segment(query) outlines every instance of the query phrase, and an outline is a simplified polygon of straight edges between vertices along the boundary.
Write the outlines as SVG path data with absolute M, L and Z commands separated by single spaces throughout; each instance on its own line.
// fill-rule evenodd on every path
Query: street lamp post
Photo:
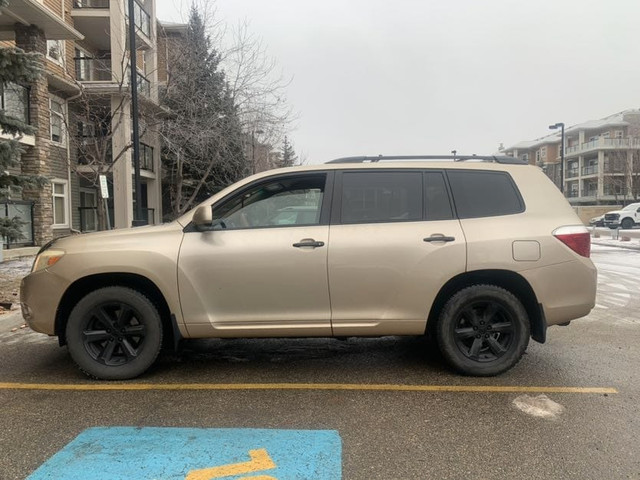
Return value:
M 553 125 L 549 125 L 549 129 L 554 130 L 560 128 L 561 130 L 561 137 L 560 154 L 561 158 L 560 167 L 560 191 L 564 194 L 564 162 L 565 140 L 565 123 L 559 122 Z
M 135 33 L 136 35 L 134 0 L 128 0 L 129 53 L 130 69 L 131 103 L 132 137 L 132 147 L 134 171 L 135 198 L 136 204 L 134 211 L 134 217 L 132 222 L 132 226 L 141 226 L 147 223 L 142 217 L 142 194 L 141 189 L 140 166 L 139 123 L 137 81 L 136 48 Z

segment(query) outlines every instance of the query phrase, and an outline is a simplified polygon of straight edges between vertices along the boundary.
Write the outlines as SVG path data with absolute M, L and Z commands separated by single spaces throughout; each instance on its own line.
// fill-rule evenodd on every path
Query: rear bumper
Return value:
M 542 306 L 546 322 L 548 326 L 561 324 L 588 315 L 595 305 L 597 281 L 597 271 L 590 259 L 582 258 L 572 261 L 548 266 L 521 272 L 522 276 L 527 280 L 534 290 L 538 301 Z

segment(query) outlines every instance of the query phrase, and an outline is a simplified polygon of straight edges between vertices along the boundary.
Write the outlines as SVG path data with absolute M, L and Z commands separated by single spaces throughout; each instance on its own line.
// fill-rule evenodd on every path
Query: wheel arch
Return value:
M 139 274 L 125 273 L 102 273 L 87 276 L 77 280 L 69 286 L 61 298 L 55 317 L 55 332 L 61 346 L 66 344 L 66 336 L 65 331 L 68 318 L 75 305 L 87 294 L 101 288 L 113 286 L 127 287 L 137 291 L 148 297 L 156 307 L 161 317 L 163 329 L 163 347 L 175 348 L 181 337 L 176 321 L 163 294 L 154 282 Z
M 457 275 L 451 279 L 441 288 L 432 305 L 428 316 L 426 333 L 433 334 L 440 314 L 446 303 L 457 291 L 473 285 L 486 284 L 498 286 L 512 293 L 522 302 L 530 321 L 531 338 L 540 343 L 544 343 L 546 339 L 546 321 L 543 310 L 537 299 L 536 295 L 528 281 L 516 272 L 505 270 L 478 270 Z

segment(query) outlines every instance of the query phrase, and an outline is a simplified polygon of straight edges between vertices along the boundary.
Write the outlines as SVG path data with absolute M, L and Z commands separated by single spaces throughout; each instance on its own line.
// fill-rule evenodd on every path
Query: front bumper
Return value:
M 25 277 L 21 283 L 20 293 L 22 314 L 31 329 L 37 332 L 44 333 L 50 335 L 55 335 L 55 320 L 58 306 L 62 297 L 68 286 L 68 282 L 61 277 L 52 273 L 47 268 L 30 274 Z

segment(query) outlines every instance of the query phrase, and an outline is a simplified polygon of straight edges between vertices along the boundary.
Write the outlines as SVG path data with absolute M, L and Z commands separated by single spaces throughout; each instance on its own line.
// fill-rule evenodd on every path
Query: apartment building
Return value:
M 561 180 L 560 157 L 561 134 L 556 131 L 552 134 L 535 140 L 521 142 L 503 150 L 505 154 L 524 159 L 530 163 L 541 167 L 558 186 L 563 181 L 565 195 L 573 206 L 614 205 L 631 202 L 640 196 L 640 109 L 629 109 L 598 120 L 589 121 L 565 128 L 565 157 Z
M 108 177 L 108 216 L 110 227 L 131 227 L 134 214 L 135 195 L 133 178 L 128 39 L 128 0 L 11 0 L 7 6 L 0 9 L 0 41 L 3 46 L 15 45 L 29 52 L 40 52 L 44 75 L 32 85 L 11 85 L 2 92 L 2 107 L 10 106 L 10 112 L 36 127 L 36 135 L 21 138 L 25 151 L 20 162 L 23 173 L 44 175 L 51 181 L 43 188 L 0 200 L 0 215 L 20 214 L 27 223 L 24 244 L 39 244 L 74 231 L 94 231 L 106 217 L 97 215 L 101 199 L 98 175 Z M 159 30 L 155 13 L 155 0 L 136 0 L 133 14 L 136 30 L 137 87 L 140 109 L 140 156 L 143 212 L 149 224 L 157 223 L 162 220 L 161 195 L 160 143 L 154 120 L 162 117 L 163 111 L 158 102 L 157 36 Z

